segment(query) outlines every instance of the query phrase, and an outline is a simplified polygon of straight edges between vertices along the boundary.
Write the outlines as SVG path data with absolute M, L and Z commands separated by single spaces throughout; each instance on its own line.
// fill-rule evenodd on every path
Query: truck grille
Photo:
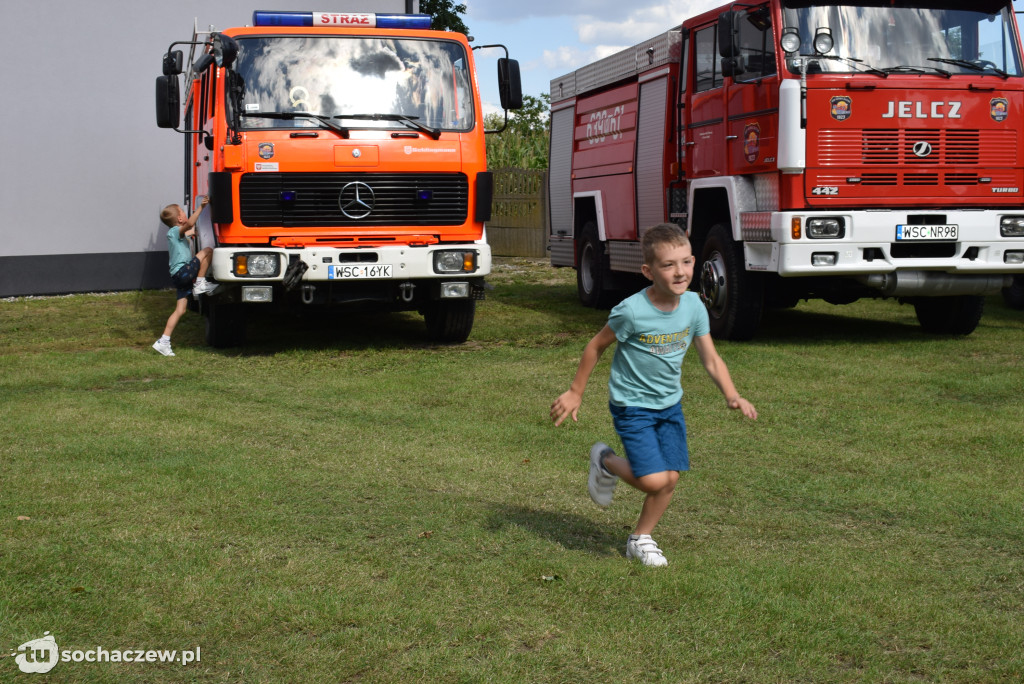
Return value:
M 466 174 L 330 173 L 251 173 L 242 175 L 239 186 L 240 216 L 242 223 L 250 227 L 421 226 L 462 225 L 468 218 L 468 180 Z M 353 183 L 359 184 L 360 204 L 351 204 L 356 188 Z
M 942 165 L 949 166 L 1012 167 L 1016 164 L 1017 144 L 1017 130 L 923 129 L 826 129 L 821 131 L 818 143 L 818 158 L 823 166 L 852 166 L 901 165 L 930 167 Z M 931 147 L 931 153 L 926 157 L 919 157 L 914 152 L 914 145 L 926 141 Z

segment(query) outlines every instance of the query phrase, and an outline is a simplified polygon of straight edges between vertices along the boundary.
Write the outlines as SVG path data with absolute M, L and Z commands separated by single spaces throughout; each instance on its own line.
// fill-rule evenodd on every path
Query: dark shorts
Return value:
M 178 271 L 171 275 L 171 280 L 176 288 L 176 298 L 181 299 L 189 297 L 191 293 L 193 284 L 198 274 L 200 263 L 198 257 L 193 257 L 187 264 L 181 267 Z
M 681 405 L 676 405 L 660 410 L 609 404 L 615 429 L 622 442 L 634 476 L 639 477 L 660 472 L 689 470 L 689 461 L 685 421 Z

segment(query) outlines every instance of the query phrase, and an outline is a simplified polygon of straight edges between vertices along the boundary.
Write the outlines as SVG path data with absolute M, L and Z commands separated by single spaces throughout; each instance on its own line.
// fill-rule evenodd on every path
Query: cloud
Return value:
M 650 7 L 634 9 L 622 18 L 610 18 L 606 15 L 585 15 L 578 18 L 577 25 L 578 36 L 581 43 L 588 45 L 633 45 L 666 31 L 671 28 L 680 24 L 688 16 L 704 11 L 703 5 L 711 5 L 707 0 L 693 2 L 689 0 L 674 0 L 674 1 Z M 702 6 L 695 11 L 690 8 L 696 5 Z
M 581 64 L 585 63 L 590 60 L 590 55 L 585 51 L 573 46 L 560 46 L 550 50 L 546 49 L 542 51 L 541 61 L 544 68 L 557 71 L 564 70 L 570 70 Z
M 577 15 L 599 15 L 614 14 L 621 11 L 622 5 L 619 0 L 563 0 L 559 2 L 552 2 L 548 0 L 522 0 L 512 3 L 502 0 L 464 0 L 467 10 L 466 15 L 468 23 L 475 19 L 504 22 L 511 21 L 518 21 L 533 17 L 570 16 Z

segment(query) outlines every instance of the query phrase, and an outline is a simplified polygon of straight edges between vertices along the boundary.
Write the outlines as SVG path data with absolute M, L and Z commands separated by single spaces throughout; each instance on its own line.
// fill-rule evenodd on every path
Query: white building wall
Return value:
M 166 286 L 166 243 L 157 214 L 165 205 L 183 201 L 183 134 L 155 127 L 155 78 L 161 74 L 162 56 L 173 41 L 190 39 L 195 21 L 202 30 L 250 24 L 253 9 L 405 12 L 406 0 L 331 0 L 325 8 L 307 0 L 277 0 L 267 3 L 250 0 L 88 0 L 3 0 L 4 36 L 0 44 L 0 173 L 0 296 Z

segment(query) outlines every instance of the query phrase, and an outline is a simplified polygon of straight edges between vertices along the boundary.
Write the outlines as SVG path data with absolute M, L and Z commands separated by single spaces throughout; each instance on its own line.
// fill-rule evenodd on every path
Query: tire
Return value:
M 1024 309 L 1024 275 L 1015 275 L 1010 286 L 1003 288 L 1002 294 L 1005 304 L 1009 307 L 1015 309 Z
M 720 223 L 712 227 L 703 243 L 699 280 L 701 297 L 708 310 L 712 337 L 739 341 L 752 339 L 759 325 L 764 307 L 763 280 L 761 274 L 746 272 L 742 246 L 734 242 L 727 227 Z
M 983 313 L 985 297 L 969 295 L 917 298 L 913 302 L 918 320 L 922 328 L 927 332 L 935 334 L 965 336 L 973 332 L 979 323 Z
M 205 306 L 206 310 L 206 341 L 209 346 L 216 348 L 224 348 L 242 346 L 245 342 L 246 316 L 241 304 L 232 303 L 228 304 L 208 302 Z
M 578 252 L 577 265 L 577 288 L 580 301 L 586 306 L 594 308 L 609 308 L 613 298 L 608 289 L 608 283 L 610 278 L 604 243 L 599 240 L 596 225 L 592 222 L 588 222 L 584 226 Z
M 471 333 L 475 316 L 475 300 L 469 299 L 460 299 L 456 300 L 443 300 L 431 303 L 424 312 L 424 317 L 429 338 L 433 341 L 448 344 L 458 344 L 466 341 Z

